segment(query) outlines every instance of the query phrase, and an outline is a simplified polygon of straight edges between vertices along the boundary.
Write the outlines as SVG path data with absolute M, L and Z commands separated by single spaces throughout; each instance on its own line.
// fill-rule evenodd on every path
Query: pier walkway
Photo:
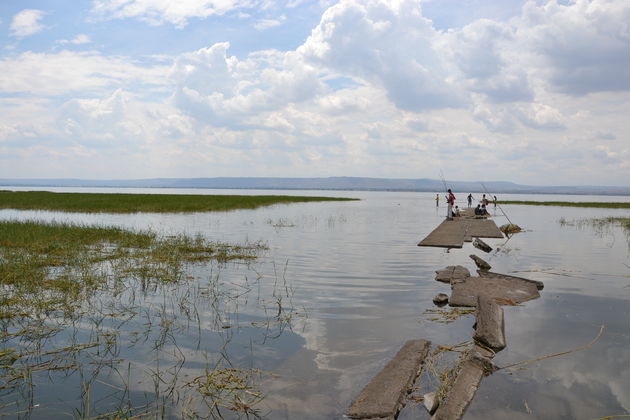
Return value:
M 486 238 L 504 238 L 503 234 L 494 222 L 486 217 L 474 216 L 474 209 L 470 208 L 462 211 L 461 216 L 452 218 L 454 220 L 445 220 L 417 245 L 420 246 L 440 247 L 453 248 L 462 248 L 465 242 L 471 242 L 473 237 Z

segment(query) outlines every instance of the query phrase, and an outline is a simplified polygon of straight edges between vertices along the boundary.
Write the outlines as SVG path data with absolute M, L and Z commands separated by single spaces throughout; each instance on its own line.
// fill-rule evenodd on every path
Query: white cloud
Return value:
M 151 24 L 158 25 L 166 22 L 171 23 L 180 28 L 185 27 L 191 18 L 199 18 L 203 19 L 213 15 L 221 15 L 234 10 L 252 7 L 259 2 L 255 0 L 179 0 L 175 1 L 167 0 L 95 0 L 92 11 L 94 15 L 106 18 L 137 18 Z
M 522 18 L 517 21 L 519 42 L 516 46 L 526 49 L 540 61 L 528 64 L 539 67 L 535 70 L 547 80 L 553 90 L 574 95 L 582 95 L 594 92 L 605 91 L 630 90 L 630 29 L 628 25 L 630 18 L 630 2 L 611 0 L 575 0 L 567 4 L 560 4 L 555 0 L 539 5 L 531 0 L 524 6 Z
M 386 89 L 389 98 L 401 108 L 415 111 L 464 106 L 465 99 L 455 79 L 453 70 L 440 51 L 436 49 L 436 40 L 440 37 L 429 21 L 422 16 L 419 3 L 410 0 L 361 2 L 353 0 L 344 0 L 327 10 L 307 41 L 298 50 L 305 58 L 317 65 L 348 76 L 365 80 L 369 83 L 376 84 Z
M 22 38 L 39 32 L 45 28 L 39 21 L 44 17 L 45 13 L 44 11 L 35 9 L 25 9 L 14 16 L 10 28 L 13 37 Z
M 279 26 L 284 22 L 286 21 L 286 17 L 287 16 L 283 15 L 277 18 L 273 19 L 259 19 L 254 25 L 255 28 L 259 30 L 263 30 Z
M 0 74 L 4 75 L 0 80 L 0 91 L 7 92 L 18 92 L 36 95 L 56 95 L 81 91 L 92 94 L 104 88 L 110 89 L 122 85 L 135 83 L 139 86 L 145 86 L 149 84 L 162 84 L 166 82 L 167 67 L 162 65 L 146 66 L 135 63 L 124 57 L 106 56 L 94 51 L 82 52 L 62 51 L 54 54 L 26 52 L 14 57 L 6 57 L 0 61 Z
M 77 45 L 86 44 L 91 42 L 91 40 L 89 36 L 85 34 L 80 34 L 75 37 L 75 38 L 68 40 L 58 40 L 57 43 L 62 44 L 73 44 Z
M 242 61 L 233 56 L 227 57 L 228 43 L 218 43 L 211 47 L 181 55 L 175 62 L 171 76 L 177 85 L 175 99 L 180 108 L 200 120 L 213 125 L 248 125 L 247 117 L 257 117 L 262 113 L 284 108 L 292 103 L 301 102 L 314 98 L 326 86 L 318 79 L 316 69 L 304 64 L 295 53 L 283 53 L 276 51 L 263 51 L 251 55 Z

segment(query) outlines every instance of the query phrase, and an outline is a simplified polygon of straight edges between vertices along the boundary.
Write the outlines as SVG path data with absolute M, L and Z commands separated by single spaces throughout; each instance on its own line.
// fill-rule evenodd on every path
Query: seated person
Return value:
M 458 207 L 459 206 L 455 206 L 454 216 L 457 217 L 461 216 L 460 211 Z
M 481 206 L 481 209 L 480 214 L 483 215 L 489 215 L 488 210 L 487 212 L 486 208 L 485 204 Z
M 481 211 L 480 205 L 477 205 L 477 206 L 474 211 L 475 216 L 476 215 L 480 215 L 482 214 Z

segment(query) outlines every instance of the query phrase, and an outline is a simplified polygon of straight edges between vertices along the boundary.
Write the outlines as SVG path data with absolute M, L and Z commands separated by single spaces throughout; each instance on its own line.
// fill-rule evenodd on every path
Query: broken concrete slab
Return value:
M 477 304 L 477 297 L 480 295 L 485 295 L 495 299 L 499 305 L 512 304 L 516 304 L 535 299 L 540 297 L 537 287 L 534 283 L 517 278 L 503 277 L 470 277 L 462 282 L 452 285 L 452 291 L 449 301 L 449 306 L 462 306 L 475 307 Z
M 365 387 L 351 405 L 346 413 L 349 418 L 360 419 L 394 418 L 406 402 L 407 393 L 420 372 L 422 363 L 429 350 L 430 341 L 419 339 L 407 341 L 396 355 Z
M 444 401 L 442 402 L 432 418 L 432 420 L 456 420 L 462 418 L 466 409 L 474 397 L 481 381 L 485 374 L 484 368 L 477 363 L 471 360 L 465 360 L 462 364 L 453 385 Z
M 484 260 L 477 256 L 473 254 L 469 255 L 469 256 L 475 263 L 479 269 L 484 270 L 490 270 L 491 266 Z
M 502 274 L 493 272 L 487 271 L 478 270 L 477 272 L 480 276 L 481 277 L 501 277 L 509 279 L 517 279 L 522 281 L 529 282 L 533 283 L 537 288 L 538 290 L 542 290 L 544 287 L 544 283 L 540 281 L 527 279 L 520 277 Z
M 460 265 L 455 266 L 449 266 L 442 270 L 437 270 L 435 279 L 438 281 L 447 283 L 451 284 L 455 282 L 463 281 L 465 278 L 470 277 L 470 273 L 468 269 Z
M 504 311 L 496 302 L 493 298 L 480 294 L 477 299 L 476 329 L 474 334 L 473 339 L 496 352 L 500 351 L 506 347 L 505 336 Z
M 439 306 L 442 306 L 448 303 L 449 297 L 449 296 L 443 293 L 440 293 L 433 298 L 433 303 Z
M 474 238 L 476 239 L 472 242 L 473 246 L 487 253 L 492 252 L 493 248 L 479 238 Z

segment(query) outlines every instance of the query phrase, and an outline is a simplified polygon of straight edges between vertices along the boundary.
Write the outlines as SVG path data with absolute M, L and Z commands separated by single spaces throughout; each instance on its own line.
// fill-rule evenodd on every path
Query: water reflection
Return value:
M 98 341 L 100 345 L 67 355 L 82 368 L 32 376 L 34 385 L 2 396 L 3 412 L 25 412 L 14 417 L 61 417 L 77 408 L 81 414 L 90 407 L 99 413 L 133 409 L 174 418 L 193 413 L 208 416 L 212 411 L 184 385 L 216 365 L 262 372 L 251 377 L 252 385 L 266 397 L 256 405 L 260 414 L 269 418 L 302 418 L 323 419 L 339 417 L 362 388 L 409 338 L 427 338 L 435 344 L 451 345 L 471 339 L 472 316 L 447 325 L 426 321 L 422 315 L 435 295 L 448 289 L 433 280 L 435 270 L 459 263 L 473 270 L 471 246 L 449 252 L 436 248 L 419 248 L 415 245 L 443 219 L 444 207 L 436 208 L 433 193 L 334 192 L 334 195 L 360 197 L 362 201 L 295 204 L 223 213 L 107 215 L 0 210 L 0 218 L 78 221 L 82 223 L 153 229 L 164 234 L 201 234 L 209 239 L 233 243 L 264 241 L 270 249 L 252 265 L 190 266 L 186 285 L 147 289 L 138 284 L 92 302 L 91 315 L 59 325 L 60 331 L 39 341 L 43 347 L 62 348 L 68 342 L 87 343 Z M 629 388 L 627 323 L 630 297 L 629 254 L 625 233 L 616 227 L 605 233 L 561 225 L 558 220 L 627 215 L 627 210 L 504 206 L 509 219 L 528 230 L 507 240 L 486 240 L 496 250 L 485 258 L 497 272 L 510 273 L 545 282 L 542 298 L 519 307 L 506 308 L 507 347 L 494 361 L 503 365 L 581 346 L 593 339 L 602 323 L 608 325 L 604 336 L 596 345 L 585 351 L 528 365 L 524 370 L 497 373 L 485 379 L 465 418 L 595 418 L 629 411 Z M 630 197 L 552 197 L 556 200 L 593 201 L 630 201 Z M 428 418 L 423 409 L 410 403 L 400 418 Z M 498 198 L 550 200 L 551 196 L 504 196 Z M 497 211 L 497 225 L 508 222 Z M 7 340 L 6 347 L 25 345 Z M 69 390 L 59 398 L 60 385 Z M 331 195 L 320 190 L 309 195 Z M 37 349 L 36 337 L 28 344 Z

